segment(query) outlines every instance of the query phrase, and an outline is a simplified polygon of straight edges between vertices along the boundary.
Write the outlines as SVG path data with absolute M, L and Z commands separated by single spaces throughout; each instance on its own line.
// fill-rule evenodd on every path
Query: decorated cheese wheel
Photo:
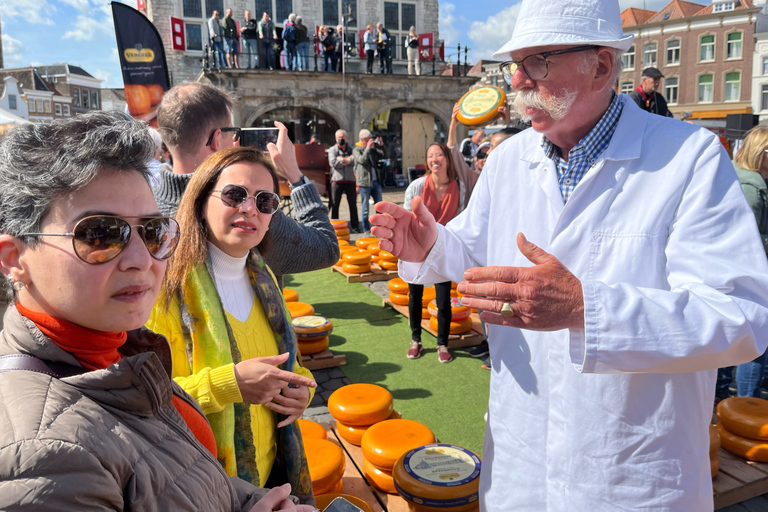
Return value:
M 721 444 L 722 448 L 731 453 L 745 459 L 760 462 L 768 462 L 768 442 L 765 441 L 752 439 L 737 435 L 727 430 L 722 423 L 718 423 L 717 428 L 720 435 Z
M 379 253 L 380 259 L 386 261 L 390 261 L 394 262 L 398 261 L 398 258 L 388 251 L 382 250 L 380 250 Z
M 342 269 L 345 273 L 352 274 L 361 274 L 366 273 L 371 271 L 371 267 L 370 263 L 360 265 L 356 264 L 349 263 L 345 261 L 342 265 Z
M 370 461 L 364 458 L 362 466 L 363 472 L 367 480 L 378 490 L 391 494 L 397 494 L 397 492 L 391 472 L 383 470 L 374 466 Z
M 451 302 L 452 322 L 458 322 L 467 318 L 471 315 L 471 311 L 469 307 L 463 306 L 461 305 L 459 300 L 451 297 Z M 438 311 L 436 299 L 429 302 L 428 308 L 430 315 L 437 317 Z
M 297 302 L 299 297 L 299 296 L 298 292 L 292 289 L 286 288 L 284 288 L 283 291 L 284 300 L 287 302 Z
M 325 337 L 329 336 L 333 329 L 333 325 L 331 321 L 324 317 L 320 316 L 303 316 L 292 320 L 292 324 L 297 337 L 299 340 Z
M 344 386 L 333 392 L 328 399 L 328 408 L 331 415 L 337 420 L 347 425 L 360 426 L 370 425 L 388 418 L 393 410 L 393 399 L 391 393 L 383 387 L 366 383 L 357 383 Z
M 348 226 L 348 221 L 341 219 L 331 219 L 331 223 L 334 227 L 336 230 L 341 229 L 347 228 Z
M 336 229 L 335 231 L 337 238 L 343 236 L 348 236 L 350 233 L 348 228 L 345 228 L 341 229 Z
M 363 436 L 361 446 L 365 458 L 378 468 L 386 471 L 390 471 L 398 459 L 406 452 L 416 447 L 436 442 L 435 437 L 431 430 L 423 424 L 413 420 L 403 419 L 394 419 L 380 422 L 370 427 Z
M 417 447 L 402 455 L 393 467 L 393 477 L 396 489 L 401 496 L 410 503 L 425 511 L 468 511 L 477 506 L 481 462 L 478 456 L 467 449 L 454 445 L 441 443 Z
M 350 245 L 348 241 L 340 240 L 338 240 L 338 243 L 339 247 L 345 246 L 349 246 Z
M 345 467 L 345 459 L 343 451 L 337 444 L 327 440 L 309 438 L 303 440 L 304 447 L 313 488 L 314 495 L 330 493 L 341 479 L 343 475 Z
M 764 441 L 768 440 L 768 400 L 749 397 L 732 397 L 720 401 L 717 406 L 717 415 L 719 420 L 728 431 L 743 437 Z
M 363 250 L 358 249 L 354 251 L 349 251 L 345 252 L 342 256 L 342 260 L 347 263 L 358 265 L 370 265 L 371 259 L 371 254 Z
M 472 322 L 470 318 L 467 318 L 458 322 L 451 321 L 449 331 L 449 333 L 453 335 L 457 335 L 466 333 L 470 331 L 472 327 Z M 430 326 L 433 330 L 437 331 L 438 327 L 438 322 L 436 317 L 430 315 Z
M 497 87 L 488 85 L 473 89 L 463 95 L 459 102 L 459 107 L 457 115 L 457 119 L 462 123 L 469 126 L 481 126 L 487 124 L 495 119 L 498 115 L 498 108 L 506 104 L 506 96 L 503 90 Z
M 362 237 L 355 240 L 355 245 L 360 249 L 366 250 L 369 245 L 374 244 L 378 244 L 379 238 L 373 237 Z
M 396 277 L 388 281 L 387 285 L 389 290 L 396 293 L 403 294 L 407 294 L 409 290 L 408 284 L 400 277 Z
M 318 423 L 313 421 L 299 418 L 297 421 L 303 439 L 320 439 L 327 440 L 327 433 L 324 427 Z
M 711 478 L 715 476 L 719 470 L 719 456 L 720 455 L 716 454 L 714 456 L 710 457 L 710 462 Z
M 721 446 L 720 436 L 718 431 L 715 425 L 710 425 L 709 428 L 710 440 L 709 451 L 710 457 L 716 456 Z
M 296 318 L 302 316 L 307 316 L 315 314 L 314 307 L 307 303 L 296 301 L 294 302 L 287 302 L 286 305 L 290 313 L 292 318 Z
M 336 431 L 346 441 L 356 446 L 360 446 L 364 434 L 371 425 L 359 426 L 347 425 L 342 422 L 337 420 L 336 424 L 337 428 Z M 401 419 L 401 414 L 397 411 L 393 411 L 387 419 Z
M 364 512 L 374 512 L 370 505 L 360 498 L 349 494 L 330 493 L 328 494 L 319 495 L 315 497 L 315 506 L 320 510 L 325 510 L 332 501 L 338 497 L 345 499 L 362 510 Z
M 302 355 L 310 355 L 322 352 L 328 348 L 329 344 L 329 338 L 327 337 L 305 339 L 301 338 L 298 338 L 298 342 L 299 350 Z
M 378 265 L 384 270 L 397 270 L 398 268 L 398 263 L 395 261 L 382 260 L 380 256 L 379 258 Z
M 401 305 L 408 305 L 409 300 L 409 296 L 406 294 L 402 294 L 393 292 L 389 292 L 389 297 L 390 301 L 394 304 Z

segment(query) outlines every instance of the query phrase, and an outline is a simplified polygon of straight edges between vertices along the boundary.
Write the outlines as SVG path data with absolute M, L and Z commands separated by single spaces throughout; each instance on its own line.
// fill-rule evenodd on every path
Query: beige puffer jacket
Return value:
M 172 393 L 197 406 L 170 378 L 170 352 L 164 337 L 143 329 L 129 333 L 128 342 L 120 349 L 125 358 L 108 368 L 59 379 L 31 371 L 11 371 L 0 373 L 0 510 L 161 511 L 238 511 L 256 501 L 265 492 L 239 480 L 235 489 L 219 463 L 195 438 L 171 402 Z M 27 353 L 44 360 L 79 365 L 74 357 L 54 344 L 12 306 L 4 317 L 5 328 L 0 334 L 0 355 Z

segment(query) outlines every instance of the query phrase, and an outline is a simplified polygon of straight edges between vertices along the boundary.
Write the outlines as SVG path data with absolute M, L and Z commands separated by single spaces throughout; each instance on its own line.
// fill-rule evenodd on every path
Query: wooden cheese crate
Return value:
M 720 469 L 713 479 L 714 505 L 715 510 L 719 510 L 731 505 L 768 493 L 768 464 L 749 461 L 740 458 L 720 448 L 719 453 Z
M 343 271 L 341 266 L 333 265 L 332 270 L 345 276 L 348 283 L 368 282 L 387 281 L 397 276 L 397 271 L 389 271 L 381 269 L 378 265 L 372 264 L 370 272 L 355 274 L 348 273 Z
M 473 321 L 473 328 L 467 333 L 460 335 L 449 335 L 448 340 L 448 347 L 452 349 L 461 348 L 478 345 L 483 341 L 484 337 L 482 333 L 476 326 L 479 325 L 479 319 L 477 324 Z M 402 314 L 407 318 L 409 317 L 408 306 L 393 304 L 389 298 L 383 298 L 383 307 L 390 307 Z M 437 332 L 431 327 L 429 320 L 422 320 L 421 324 L 422 328 L 434 336 L 437 336 Z
M 331 368 L 341 366 L 346 364 L 346 356 L 342 354 L 338 355 L 331 352 L 329 349 L 323 350 L 325 351 L 310 355 L 302 355 L 302 366 L 310 370 L 315 370 Z

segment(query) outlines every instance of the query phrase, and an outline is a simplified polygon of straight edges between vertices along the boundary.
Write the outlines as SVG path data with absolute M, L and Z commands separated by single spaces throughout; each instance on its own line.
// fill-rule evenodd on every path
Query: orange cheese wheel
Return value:
M 450 296 L 453 298 L 458 298 L 458 295 L 457 290 L 452 289 L 450 292 Z
M 344 235 L 337 235 L 337 239 L 340 241 L 349 241 L 350 239 L 349 233 Z
M 345 254 L 345 253 L 359 250 L 353 245 L 349 245 L 349 244 L 345 246 L 340 246 L 339 250 L 341 255 Z
M 326 493 L 338 494 L 342 494 L 344 492 L 343 485 L 343 479 L 344 478 L 340 479 L 339 480 L 335 486 Z
M 452 290 L 456 290 L 458 285 L 459 284 L 455 282 L 451 282 L 451 288 Z
M 374 466 L 371 462 L 366 459 L 363 459 L 362 469 L 365 477 L 376 489 L 391 494 L 397 494 L 397 492 L 391 472 L 384 471 Z
M 284 300 L 287 302 L 297 302 L 299 297 L 299 296 L 298 292 L 292 289 L 286 288 L 284 288 L 283 291 Z
M 362 237 L 355 240 L 355 245 L 360 249 L 365 250 L 371 244 L 378 244 L 379 239 L 375 237 Z
M 722 423 L 718 423 L 717 427 L 720 437 L 722 448 L 731 453 L 742 458 L 758 462 L 768 462 L 768 442 L 760 440 L 756 440 L 740 436 L 727 430 Z
M 352 274 L 360 274 L 367 273 L 371 271 L 371 267 L 370 263 L 361 265 L 349 263 L 345 261 L 342 265 L 342 269 L 345 273 Z
M 471 311 L 469 307 L 463 306 L 460 303 L 457 299 L 451 298 L 451 302 L 452 322 L 458 322 L 467 318 L 471 315 Z M 429 314 L 436 317 L 438 313 L 438 309 L 435 300 L 431 300 L 428 305 Z
M 336 425 L 336 431 L 346 441 L 356 446 L 360 446 L 364 434 L 371 425 L 359 426 L 347 425 L 342 422 L 337 420 Z M 393 411 L 387 419 L 401 419 L 401 414 L 397 411 Z
M 429 319 L 431 316 L 428 309 L 426 308 L 422 308 L 422 312 L 421 316 L 422 320 L 427 319 Z
M 314 494 L 323 494 L 331 491 L 341 479 L 343 475 L 345 467 L 345 459 L 343 450 L 336 444 L 327 440 L 309 438 L 303 440 L 306 456 L 313 487 Z
M 412 449 L 399 458 L 392 472 L 397 491 L 407 501 L 425 511 L 467 511 L 477 507 L 481 461 L 477 455 L 462 447 L 448 444 L 431 444 Z
M 366 251 L 360 249 L 353 251 L 348 251 L 343 254 L 341 258 L 344 262 L 357 265 L 370 265 L 371 259 L 371 254 Z
M 366 248 L 366 250 L 375 256 L 378 256 L 381 250 L 378 244 L 379 243 L 370 243 Z
M 340 247 L 345 246 L 349 246 L 349 242 L 347 241 L 341 240 L 337 240 Z
M 710 461 L 711 477 L 715 476 L 719 470 L 719 455 L 715 454 L 714 456 L 710 457 Z
M 327 433 L 324 427 L 318 423 L 313 421 L 299 418 L 297 421 L 303 439 L 327 439 Z
M 427 308 L 430 301 L 436 299 L 436 291 L 434 287 L 425 287 L 423 291 L 422 298 L 422 307 Z
M 721 446 L 720 436 L 718 431 L 715 425 L 710 425 L 709 428 L 710 440 L 709 451 L 710 457 L 716 456 Z
M 398 263 L 393 261 L 383 260 L 379 256 L 378 264 L 382 270 L 397 270 L 398 268 Z
M 336 420 L 348 425 L 360 426 L 371 425 L 387 418 L 393 412 L 393 399 L 391 393 L 383 387 L 366 383 L 357 383 L 341 387 L 332 393 L 328 399 L 328 408 L 330 413 Z
M 371 263 L 376 263 L 377 265 L 379 261 L 379 257 L 376 255 L 372 254 L 371 261 Z
M 401 277 L 396 277 L 388 281 L 387 285 L 389 290 L 396 293 L 401 294 L 407 294 L 409 290 L 408 285 Z
M 348 221 L 341 219 L 331 219 L 331 223 L 334 227 L 336 229 L 340 229 L 347 228 L 348 226 Z
M 341 236 L 347 235 L 348 237 L 349 233 L 349 229 L 348 228 L 345 228 L 341 229 L 336 229 L 335 232 L 337 238 Z
M 329 338 L 327 337 L 306 339 L 298 338 L 298 342 L 299 350 L 302 355 L 310 355 L 322 352 L 328 348 L 329 344 Z
M 292 318 L 296 318 L 296 317 L 313 315 L 315 311 L 314 312 L 314 307 L 307 303 L 295 301 L 296 302 L 287 302 L 286 304 L 290 313 Z
M 362 510 L 364 512 L 374 512 L 373 508 L 360 498 L 349 494 L 333 493 L 326 494 L 315 496 L 315 506 L 320 510 L 325 510 L 328 506 L 335 498 L 340 497 L 345 499 Z
M 333 325 L 331 321 L 324 317 L 320 316 L 303 316 L 291 321 L 297 337 L 300 341 L 320 338 L 329 336 L 333 329 Z
M 382 260 L 395 262 L 398 261 L 398 258 L 388 251 L 383 250 L 379 250 L 379 255 Z
M 408 305 L 409 299 L 408 294 L 402 294 L 393 292 L 389 292 L 389 297 L 390 301 L 394 304 L 401 305 Z
M 436 442 L 435 437 L 431 430 L 423 424 L 413 420 L 403 419 L 394 419 L 380 422 L 370 427 L 363 436 L 361 445 L 364 457 L 379 469 L 390 471 L 397 461 L 403 454 L 416 447 Z
M 453 335 L 457 335 L 466 333 L 470 331 L 472 327 L 472 322 L 470 318 L 467 318 L 458 322 L 451 322 L 450 324 L 449 333 Z M 436 316 L 430 316 L 430 326 L 433 330 L 437 331 L 438 327 L 438 322 Z
M 717 408 L 717 415 L 719 420 L 728 431 L 743 437 L 758 440 L 768 440 L 768 400 L 749 397 L 730 397 L 718 403 Z

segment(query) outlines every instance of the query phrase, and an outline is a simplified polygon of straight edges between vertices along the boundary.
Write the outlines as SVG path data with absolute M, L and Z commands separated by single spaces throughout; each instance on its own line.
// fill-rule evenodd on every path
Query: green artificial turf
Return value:
M 367 382 L 383 386 L 393 394 L 395 409 L 401 412 L 403 417 L 421 422 L 433 430 L 440 441 L 460 445 L 481 455 L 485 429 L 484 415 L 487 409 L 490 372 L 481 368 L 482 362 L 459 350 L 452 350 L 455 360 L 447 364 L 440 364 L 437 359 L 435 337 L 424 331 L 421 338 L 425 351 L 420 359 L 408 360 L 406 354 L 411 337 L 407 318 L 390 308 L 384 308 L 380 297 L 360 283 L 347 283 L 342 275 L 329 269 L 286 277 L 285 286 L 298 291 L 300 301 L 312 304 L 317 314 L 330 318 L 335 326 L 330 339 L 330 348 L 334 353 L 346 355 L 347 365 L 339 367 L 353 383 Z

